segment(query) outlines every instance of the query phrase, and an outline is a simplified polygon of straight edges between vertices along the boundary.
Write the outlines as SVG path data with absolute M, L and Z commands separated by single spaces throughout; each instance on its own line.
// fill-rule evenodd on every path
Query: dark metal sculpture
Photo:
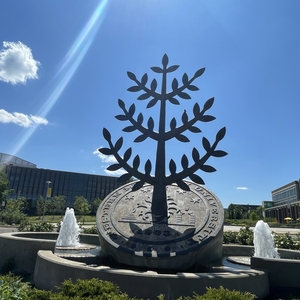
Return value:
M 160 107 L 158 128 L 158 132 L 154 131 L 154 121 L 151 116 L 147 121 L 147 125 L 143 124 L 144 120 L 143 114 L 139 113 L 137 117 L 134 117 L 136 106 L 133 104 L 127 109 L 124 102 L 120 98 L 118 103 L 124 114 L 117 115 L 116 118 L 121 121 L 128 121 L 132 124 L 124 128 L 123 132 L 132 132 L 136 130 L 142 133 L 133 141 L 141 142 L 149 138 L 157 142 L 156 157 L 156 162 L 154 168 L 154 176 L 150 175 L 153 168 L 151 161 L 148 159 L 144 166 L 144 173 L 139 171 L 140 163 L 140 158 L 137 154 L 132 161 L 132 167 L 128 162 L 132 155 L 132 148 L 128 148 L 122 156 L 118 153 L 123 144 L 123 137 L 119 138 L 114 145 L 111 139 L 111 135 L 105 127 L 102 134 L 109 144 L 109 148 L 102 148 L 98 150 L 103 154 L 108 155 L 114 155 L 118 163 L 109 166 L 107 170 L 114 171 L 122 168 L 128 172 L 122 175 L 118 180 L 122 182 L 128 180 L 133 176 L 139 179 L 133 187 L 133 191 L 139 190 L 145 183 L 153 184 L 152 207 L 151 205 L 152 219 L 153 223 L 167 223 L 168 213 L 166 190 L 166 186 L 175 183 L 183 190 L 189 191 L 189 186 L 182 180 L 188 176 L 193 182 L 200 184 L 204 184 L 203 179 L 194 173 L 198 170 L 206 172 L 213 172 L 217 169 L 205 163 L 211 156 L 220 157 L 227 155 L 226 151 L 216 150 L 218 143 L 225 136 L 226 128 L 224 127 L 217 132 L 215 141 L 212 145 L 204 136 L 202 142 L 203 147 L 206 152 L 202 157 L 197 149 L 193 148 L 192 153 L 193 163 L 190 164 L 186 155 L 182 155 L 181 162 L 182 170 L 177 171 L 177 166 L 173 159 L 170 160 L 169 167 L 170 174 L 166 176 L 166 150 L 165 152 L 166 141 L 176 138 L 179 142 L 189 142 L 189 140 L 183 133 L 188 130 L 194 133 L 201 133 L 200 129 L 194 125 L 197 121 L 208 122 L 214 120 L 214 116 L 204 114 L 213 106 L 214 97 L 206 101 L 201 111 L 199 104 L 195 103 L 193 110 L 193 117 L 189 119 L 188 115 L 184 109 L 181 119 L 182 124 L 178 126 L 175 117 L 170 122 L 168 131 L 166 128 L 166 107 L 167 101 L 175 105 L 179 105 L 178 97 L 182 99 L 191 99 L 189 94 L 184 90 L 197 91 L 199 88 L 192 84 L 195 79 L 201 76 L 204 72 L 205 68 L 199 69 L 191 79 L 186 73 L 182 77 L 182 83 L 180 87 L 177 78 L 173 79 L 171 86 L 172 90 L 167 93 L 167 74 L 173 72 L 178 69 L 179 65 L 168 66 L 169 59 L 166 53 L 162 59 L 162 68 L 158 67 L 152 67 L 151 70 L 156 73 L 162 74 L 161 93 L 157 92 L 157 80 L 153 79 L 148 88 L 146 85 L 148 82 L 148 76 L 146 72 L 139 81 L 136 77 L 134 73 L 127 72 L 128 77 L 136 83 L 127 90 L 131 92 L 143 92 L 136 100 L 143 100 L 150 99 L 146 108 L 150 108 L 159 103 Z

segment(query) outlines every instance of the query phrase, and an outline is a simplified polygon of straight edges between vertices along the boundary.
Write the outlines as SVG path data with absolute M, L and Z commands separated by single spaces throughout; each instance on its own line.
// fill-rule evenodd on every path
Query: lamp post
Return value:
M 49 185 L 51 182 L 52 181 L 50 181 L 46 181 L 47 186 L 46 195 L 44 202 L 43 212 L 42 221 L 43 223 L 44 221 L 45 210 L 47 197 L 48 197 Z

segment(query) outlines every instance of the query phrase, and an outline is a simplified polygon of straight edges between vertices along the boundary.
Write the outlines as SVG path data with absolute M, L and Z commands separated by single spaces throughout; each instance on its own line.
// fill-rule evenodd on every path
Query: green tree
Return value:
M 44 199 L 40 194 L 40 196 L 36 203 L 36 213 L 39 217 L 41 219 L 42 214 L 43 216 L 44 204 Z
M 61 219 L 66 208 L 66 196 L 60 195 L 58 196 L 54 196 L 53 200 L 53 204 L 55 208 L 55 210 L 61 214 Z
M 26 198 L 22 197 L 21 198 L 15 199 L 10 199 L 8 200 L 4 210 L 2 212 L 2 220 L 6 223 L 10 225 L 14 224 L 18 224 L 27 217 L 25 213 L 24 215 L 24 211 L 27 205 L 27 201 Z
M 89 204 L 87 199 L 82 196 L 76 196 L 75 199 L 74 206 L 75 212 L 76 210 L 79 214 L 79 215 L 83 217 L 83 225 L 84 223 L 84 216 L 85 214 L 89 214 L 91 211 L 91 205 Z
M 256 213 L 258 217 L 258 219 L 263 219 L 263 208 L 264 207 L 260 206 L 256 208 Z
M 2 206 L 2 202 L 5 201 L 6 198 L 9 192 L 8 188 L 9 186 L 9 181 L 7 175 L 3 169 L 1 170 L 0 168 L 0 206 Z
M 252 211 L 249 216 L 250 220 L 254 221 L 258 220 L 258 216 L 256 211 Z
M 96 197 L 92 203 L 92 212 L 95 213 L 96 213 L 98 208 L 100 205 L 102 201 L 102 199 L 98 197 L 97 198 Z

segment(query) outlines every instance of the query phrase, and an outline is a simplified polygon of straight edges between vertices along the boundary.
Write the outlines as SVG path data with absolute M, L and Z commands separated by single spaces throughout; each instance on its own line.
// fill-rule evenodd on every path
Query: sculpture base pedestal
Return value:
M 194 265 L 205 263 L 222 258 L 223 230 L 224 213 L 222 205 L 216 196 L 203 186 L 185 180 L 191 191 L 184 191 L 175 184 L 167 186 L 168 216 L 167 223 L 152 223 L 151 204 L 153 186 L 146 184 L 138 191 L 132 192 L 133 182 L 119 188 L 109 195 L 101 204 L 97 213 L 97 224 L 101 246 L 101 249 L 111 256 L 118 262 L 128 265 L 159 269 L 186 269 Z

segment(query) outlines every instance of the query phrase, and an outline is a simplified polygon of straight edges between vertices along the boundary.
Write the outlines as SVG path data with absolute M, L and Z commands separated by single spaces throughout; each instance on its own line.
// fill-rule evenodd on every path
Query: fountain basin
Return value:
M 206 286 L 217 287 L 221 285 L 226 288 L 247 291 L 257 295 L 258 299 L 262 299 L 268 295 L 270 287 L 279 286 L 299 288 L 300 255 L 299 251 L 280 249 L 279 252 L 282 259 L 271 259 L 251 257 L 251 266 L 246 269 L 240 268 L 222 267 L 220 263 L 212 264 L 209 272 L 205 273 L 177 272 L 161 273 L 154 271 L 126 269 L 117 265 L 95 265 L 95 256 L 90 256 L 66 253 L 63 255 L 54 253 L 55 245 L 58 233 L 13 232 L 0 234 L 0 267 L 12 256 L 15 260 L 15 269 L 34 273 L 34 281 L 37 287 L 49 290 L 53 290 L 66 279 L 70 278 L 74 281 L 78 278 L 82 279 L 97 278 L 114 282 L 125 292 L 132 296 L 154 299 L 161 293 L 165 294 L 167 299 L 177 298 L 182 295 L 192 295 L 194 291 L 199 294 L 205 293 Z M 250 257 L 254 254 L 254 246 L 223 245 L 223 256 Z M 97 246 L 98 252 L 97 256 L 101 258 L 107 257 L 99 249 L 99 240 L 97 235 L 81 234 L 80 241 L 87 244 Z M 66 252 L 72 250 L 67 248 Z M 147 286 L 147 289 L 141 288 Z
M 2 267 L 9 259 L 13 258 L 15 264 L 14 269 L 24 271 L 29 273 L 33 273 L 34 271 L 37 254 L 39 250 L 49 250 L 53 252 L 55 251 L 55 247 L 56 241 L 58 237 L 58 233 L 28 232 L 13 232 L 11 233 L 4 233 L 0 234 L 0 267 Z M 99 241 L 98 236 L 89 234 L 82 234 L 80 237 L 81 242 L 84 243 L 99 246 Z
M 290 259 L 284 259 L 282 258 L 278 259 L 255 257 L 251 257 L 251 268 L 263 270 L 267 270 L 268 272 L 269 283 L 270 287 L 279 287 L 300 288 L 300 260 Z
M 247 270 L 224 267 L 211 267 L 211 272 L 207 273 L 193 273 L 179 272 L 175 274 L 160 274 L 155 271 L 137 271 L 119 268 L 113 268 L 106 266 L 91 267 L 83 263 L 64 259 L 53 254 L 51 251 L 42 250 L 38 252 L 33 281 L 38 289 L 52 290 L 67 278 L 71 278 L 74 282 L 78 278 L 85 279 L 96 278 L 111 281 L 118 285 L 122 291 L 127 293 L 130 297 L 134 297 L 148 299 L 157 299 L 158 294 L 164 294 L 166 299 L 174 299 L 183 296 L 192 296 L 194 292 L 198 294 L 205 294 L 207 286 L 218 288 L 222 286 L 229 289 L 237 289 L 241 291 L 248 291 L 257 295 L 258 299 L 262 299 L 269 294 L 268 277 L 267 273 L 264 271 L 249 269 Z

